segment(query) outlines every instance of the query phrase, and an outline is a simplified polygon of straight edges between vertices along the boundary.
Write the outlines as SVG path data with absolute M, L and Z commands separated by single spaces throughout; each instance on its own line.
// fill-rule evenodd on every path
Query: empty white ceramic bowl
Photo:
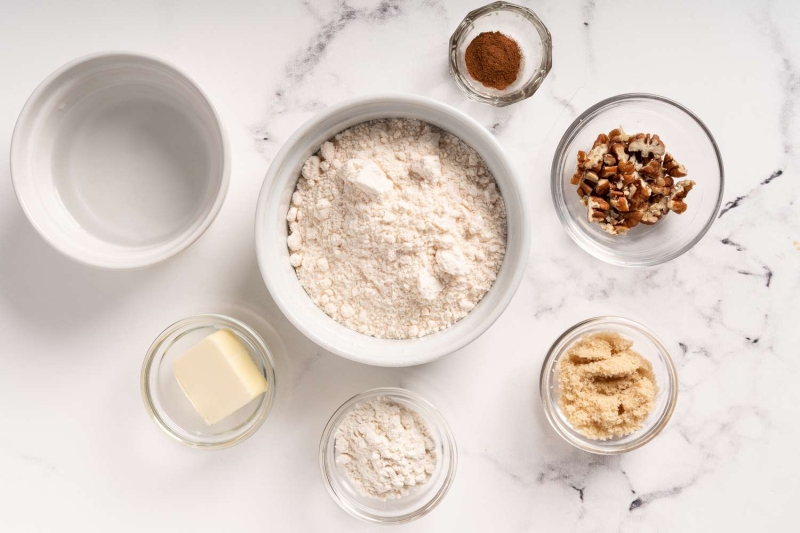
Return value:
M 222 122 L 205 93 L 185 74 L 160 60 L 139 54 L 110 52 L 86 56 L 61 67 L 40 84 L 24 106 L 14 131 L 11 150 L 11 171 L 13 184 L 23 211 L 43 238 L 59 251 L 82 264 L 109 269 L 132 269 L 158 263 L 184 250 L 208 228 L 223 203 L 229 180 L 230 152 Z
M 429 362 L 464 347 L 482 334 L 500 316 L 511 300 L 523 276 L 530 249 L 530 229 L 528 208 L 518 182 L 497 140 L 475 120 L 447 105 L 425 97 L 406 95 L 379 95 L 355 98 L 326 109 L 301 126 L 286 142 L 271 164 L 258 200 L 255 231 L 257 256 L 261 273 L 274 300 L 291 322 L 310 339 L 326 350 L 355 361 L 380 366 L 407 366 Z M 461 320 L 445 330 L 416 339 L 399 340 L 379 339 L 356 332 L 340 324 L 320 310 L 306 294 L 289 262 L 286 215 L 301 168 L 306 159 L 318 150 L 321 144 L 343 130 L 366 120 L 400 117 L 423 120 L 453 134 L 475 149 L 482 157 L 493 174 L 505 202 L 508 228 L 506 255 L 493 286 L 473 310 Z

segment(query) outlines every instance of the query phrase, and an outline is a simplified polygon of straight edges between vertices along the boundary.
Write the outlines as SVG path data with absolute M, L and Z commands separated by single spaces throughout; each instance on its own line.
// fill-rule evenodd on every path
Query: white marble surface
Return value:
M 8 150 L 0 153 L 0 531 L 362 531 L 370 528 L 341 511 L 325 492 L 317 465 L 318 438 L 331 412 L 348 397 L 373 386 L 400 385 L 421 393 L 439 406 L 452 425 L 460 448 L 460 466 L 452 491 L 433 513 L 401 531 L 785 531 L 792 530 L 800 487 L 800 459 L 797 454 L 800 365 L 793 337 L 800 321 L 797 302 L 800 262 L 800 218 L 797 210 L 800 72 L 800 5 L 796 2 L 586 2 L 526 1 L 546 22 L 554 37 L 554 68 L 537 96 L 500 110 L 469 102 L 448 78 L 445 43 L 463 16 L 481 2 L 368 0 L 285 2 L 168 1 L 0 1 L 0 146 L 8 147 L 16 118 L 29 93 L 52 70 L 77 56 L 110 48 L 152 53 L 180 65 L 205 89 L 227 123 L 234 158 L 228 199 L 210 230 L 188 251 L 163 265 L 131 273 L 98 272 L 72 263 L 49 248 L 32 229 L 16 203 L 8 176 Z M 255 264 L 252 223 L 256 196 L 271 158 L 292 132 L 315 112 L 348 96 L 391 90 L 427 95 L 466 111 L 497 135 L 524 180 L 534 209 L 534 248 L 524 283 L 503 317 L 474 344 L 435 363 L 408 369 L 372 369 L 323 352 L 293 329 L 271 301 Z M 562 132 L 577 113 L 604 97 L 631 90 L 659 93 L 684 103 L 705 121 L 719 142 L 727 170 L 726 207 L 706 237 L 689 253 L 667 265 L 638 271 L 614 268 L 590 258 L 566 237 L 551 206 L 548 180 L 552 154 Z M 544 352 L 559 333 L 577 321 L 598 314 L 622 314 L 649 324 L 673 350 L 680 374 L 680 401 L 671 423 L 653 443 L 622 457 L 595 457 L 571 448 L 546 424 L 536 389 Z M 278 355 L 278 403 L 264 427 L 249 441 L 228 451 L 205 453 L 184 448 L 168 440 L 146 416 L 138 389 L 141 360 L 152 339 L 173 320 L 201 312 L 224 312 L 246 320 L 270 338 L 273 327 L 288 348 Z

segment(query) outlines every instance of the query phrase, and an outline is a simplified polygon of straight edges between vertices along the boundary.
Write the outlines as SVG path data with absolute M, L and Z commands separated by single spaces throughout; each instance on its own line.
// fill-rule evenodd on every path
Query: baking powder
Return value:
M 437 462 L 435 443 L 428 431 L 427 425 L 418 413 L 387 398 L 379 398 L 357 404 L 337 429 L 335 437 L 336 462 L 344 467 L 348 477 L 355 487 L 362 495 L 382 500 L 401 498 L 409 493 L 409 488 L 427 482 L 435 470 Z

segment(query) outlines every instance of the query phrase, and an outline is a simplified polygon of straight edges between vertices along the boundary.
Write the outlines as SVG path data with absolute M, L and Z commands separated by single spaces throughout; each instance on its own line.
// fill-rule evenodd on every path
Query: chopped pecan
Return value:
M 603 156 L 608 153 L 608 144 L 601 144 L 594 146 L 587 156 L 583 167 L 588 170 L 598 171 L 601 169 Z
M 671 154 L 666 153 L 664 157 L 664 167 L 665 171 L 669 176 L 678 177 L 684 177 L 687 175 L 687 171 L 685 167 L 674 160 Z
M 594 143 L 593 148 L 597 147 L 601 145 L 608 145 L 609 141 L 609 139 L 607 135 L 601 133 L 597 138 Z
M 674 198 L 681 199 L 685 198 L 687 194 L 691 191 L 695 184 L 695 182 L 691 180 L 682 180 L 675 185 L 673 190 L 672 197 Z
M 612 130 L 608 135 L 608 138 L 613 142 L 628 142 L 629 137 L 624 131 L 621 127 Z
M 639 196 L 644 199 L 648 199 L 653 194 L 653 190 L 650 184 L 648 184 L 644 179 L 640 179 L 638 184 L 639 186 L 638 188 Z
M 586 171 L 583 177 L 584 181 L 591 184 L 593 187 L 599 180 L 599 178 L 597 174 L 591 171 Z
M 650 178 L 658 178 L 662 174 L 660 162 L 656 159 L 652 159 L 638 171 L 639 173 L 646 176 Z
M 590 222 L 598 222 L 603 230 L 611 234 L 619 235 L 640 224 L 655 224 L 669 212 L 683 213 L 688 208 L 684 199 L 694 185 L 694 181 L 686 180 L 675 183 L 674 178 L 685 177 L 688 172 L 667 151 L 659 136 L 641 132 L 629 137 L 621 127 L 611 131 L 608 135 L 600 134 L 589 152 L 578 151 L 577 170 L 571 180 L 587 210 L 587 217 Z
M 630 211 L 624 215 L 624 222 L 626 226 L 630 228 L 634 227 L 640 223 L 643 217 L 643 211 Z
M 679 214 L 685 212 L 688 206 L 683 200 L 693 187 L 695 183 L 690 180 L 682 180 L 676 184 L 671 195 L 669 197 L 669 204 L 668 202 L 669 209 Z
M 617 167 L 619 172 L 624 174 L 633 173 L 635 169 L 634 163 L 629 161 L 623 161 L 625 162 L 620 162 Z
M 601 221 L 605 219 L 605 213 L 602 211 L 590 208 L 588 212 L 588 218 L 589 222 L 597 221 Z
M 643 224 L 652 225 L 659 221 L 669 210 L 667 197 L 659 197 L 654 203 L 650 204 L 648 208 L 643 211 L 643 216 L 641 221 Z
M 618 162 L 621 163 L 625 161 L 628 161 L 629 157 L 626 152 L 625 145 L 620 143 L 616 143 L 611 146 L 611 151 L 615 156 Z
M 606 211 L 610 209 L 609 203 L 603 199 L 595 196 L 590 196 L 588 203 L 588 207 L 592 209 Z
M 660 139 L 658 135 L 653 135 L 641 133 L 638 133 L 631 138 L 628 147 L 628 151 L 640 153 L 642 157 L 648 157 L 652 154 L 663 155 L 665 154 L 665 145 Z
M 606 178 L 610 176 L 612 176 L 616 174 L 618 170 L 618 166 L 604 166 L 602 170 L 601 171 L 600 176 Z
M 585 165 L 587 158 L 587 153 L 583 151 L 578 151 L 577 160 L 577 170 L 580 171 L 585 169 Z
M 685 212 L 688 207 L 686 203 L 679 199 L 671 198 L 668 205 L 670 210 L 678 214 Z
M 619 212 L 623 213 L 629 211 L 629 204 L 627 199 L 623 196 L 621 197 L 615 197 L 610 200 L 610 205 Z

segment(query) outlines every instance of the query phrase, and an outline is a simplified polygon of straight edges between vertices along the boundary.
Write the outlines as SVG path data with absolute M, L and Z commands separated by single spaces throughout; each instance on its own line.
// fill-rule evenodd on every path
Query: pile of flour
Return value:
M 401 339 L 419 337 L 442 330 L 464 317 L 489 290 L 504 259 L 506 240 L 506 209 L 493 177 L 478 154 L 458 138 L 419 120 L 387 119 L 359 124 L 340 133 L 306 161 L 288 212 L 290 260 L 300 281 L 312 300 L 332 318 L 356 331 L 375 337 Z
M 386 398 L 378 398 L 357 405 L 345 418 L 335 433 L 336 463 L 343 465 L 349 479 L 361 495 L 383 500 L 396 499 L 409 494 L 409 487 L 427 482 L 435 470 L 437 462 L 435 443 L 428 431 L 427 425 L 418 413 Z

